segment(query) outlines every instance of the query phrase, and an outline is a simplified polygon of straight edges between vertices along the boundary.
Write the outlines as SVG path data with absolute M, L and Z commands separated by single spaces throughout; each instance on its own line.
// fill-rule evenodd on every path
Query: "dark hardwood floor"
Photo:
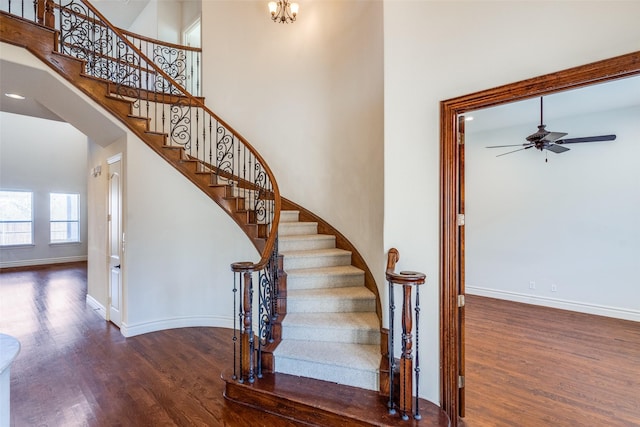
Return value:
M 295 422 L 226 401 L 222 396 L 224 385 L 219 374 L 232 366 L 231 331 L 217 328 L 188 328 L 164 331 L 125 339 L 116 328 L 86 306 L 86 264 L 80 263 L 28 270 L 0 272 L 0 330 L 21 340 L 22 350 L 11 369 L 11 426 L 299 426 Z M 467 413 L 463 426 L 640 426 L 640 323 L 624 321 L 478 297 L 468 296 L 467 303 Z M 427 425 L 422 422 L 410 421 L 405 425 Z
M 466 375 L 467 410 L 463 425 L 467 427 L 492 426 L 594 426 L 621 427 L 640 426 L 640 323 L 474 296 L 467 296 Z
M 215 328 L 188 328 L 164 331 L 125 339 L 116 328 L 86 306 L 86 263 L 81 263 L 40 269 L 0 273 L 0 331 L 17 337 L 23 346 L 11 370 L 11 414 L 12 426 L 242 426 L 296 426 L 300 424 L 225 401 L 223 397 L 224 382 L 220 378 L 221 372 L 232 365 L 231 330 Z

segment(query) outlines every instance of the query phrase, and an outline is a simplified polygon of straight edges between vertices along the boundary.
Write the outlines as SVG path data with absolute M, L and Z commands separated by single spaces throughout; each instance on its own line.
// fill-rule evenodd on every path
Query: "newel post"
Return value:
M 234 355 L 238 355 L 234 359 L 234 377 L 240 382 L 248 381 L 249 383 L 253 383 L 255 379 L 254 361 L 255 345 L 252 314 L 253 306 L 253 264 L 249 262 L 239 262 L 231 264 L 232 270 L 239 280 L 234 280 L 234 306 L 237 310 L 237 314 L 239 327 L 237 329 L 234 322 Z M 239 350 L 235 347 L 239 344 Z M 237 333 L 239 333 L 239 343 L 238 338 Z
M 54 28 L 55 24 L 55 20 L 54 15 L 55 4 L 54 0 L 36 0 L 37 22 L 42 25 L 44 25 L 49 28 Z
M 395 266 L 399 258 L 399 252 L 393 247 L 388 254 L 386 276 L 389 286 L 389 356 L 390 376 L 389 397 L 388 406 L 390 414 L 396 414 L 396 408 L 401 412 L 403 420 L 408 420 L 411 412 L 416 420 L 421 419 L 419 408 L 419 317 L 420 311 L 419 286 L 426 282 L 426 274 L 410 271 L 403 271 L 395 273 Z M 402 349 L 399 361 L 394 358 L 394 334 L 395 298 L 394 285 L 400 285 L 402 290 L 402 310 L 401 314 L 402 338 Z M 413 341 L 413 316 L 415 316 L 416 329 L 415 334 L 415 351 Z M 415 288 L 415 310 L 412 302 Z M 395 389 L 396 381 L 398 388 L 397 393 Z M 398 378 L 393 379 L 397 372 Z M 415 396 L 413 393 L 415 383 Z

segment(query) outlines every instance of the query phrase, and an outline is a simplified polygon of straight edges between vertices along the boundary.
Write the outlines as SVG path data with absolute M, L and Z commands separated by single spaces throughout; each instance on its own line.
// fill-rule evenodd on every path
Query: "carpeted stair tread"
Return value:
M 362 344 L 379 344 L 380 340 L 379 327 L 379 322 L 375 312 L 345 312 L 341 313 L 289 313 L 282 322 L 282 336 L 283 340 L 289 339 L 332 342 L 348 342 Z
M 289 222 L 298 222 L 299 220 L 299 211 L 287 210 L 281 210 L 280 217 L 280 223 Z
M 305 234 L 301 235 L 292 235 L 279 237 L 279 246 L 280 252 L 303 250 L 324 249 L 335 248 L 335 243 L 336 241 L 335 236 L 323 234 Z
M 317 222 L 281 222 L 278 227 L 278 231 L 280 236 L 300 235 L 305 234 L 317 234 Z
M 376 307 L 376 302 L 375 295 L 369 290 L 363 286 L 351 286 L 353 287 L 306 289 L 297 289 L 288 291 L 287 300 L 287 307 L 288 313 L 305 312 L 344 312 L 351 311 L 356 312 L 371 311 L 375 311 Z
M 282 323 L 283 325 L 290 326 L 328 327 L 336 329 L 346 329 L 354 327 L 362 329 L 373 329 L 378 330 L 379 326 L 378 322 L 378 318 L 375 312 L 367 312 L 363 313 L 288 313 Z
M 327 342 L 320 342 L 296 340 L 283 340 L 275 353 L 276 364 L 275 368 L 276 372 L 307 377 L 318 378 L 339 384 L 348 385 L 373 390 L 379 390 L 379 374 L 380 352 L 379 345 Z
M 297 269 L 293 269 L 287 270 L 287 274 L 289 277 L 294 276 L 315 276 L 338 275 L 359 275 L 364 274 L 364 271 L 358 268 L 351 265 L 346 266 L 342 266 L 324 267 L 319 268 Z
M 327 256 L 340 255 L 347 254 L 351 255 L 352 252 L 341 249 L 335 248 L 324 248 L 326 249 L 308 250 L 302 250 L 282 251 L 279 252 L 286 257 L 304 257 Z
M 380 363 L 380 350 L 379 345 L 311 341 L 294 340 L 283 340 L 274 353 L 277 356 L 282 356 L 294 359 L 314 362 L 328 365 L 332 365 L 348 367 L 365 370 L 370 370 L 377 371 Z
M 301 289 L 324 288 L 334 288 L 364 285 L 364 271 L 354 266 L 346 265 L 348 266 L 339 266 L 315 268 L 297 269 L 287 269 L 287 290 Z
M 287 272 L 293 269 L 324 267 L 351 265 L 351 252 L 341 249 L 333 248 L 327 249 L 302 250 L 298 251 L 283 251 L 279 252 L 284 256 L 284 268 Z

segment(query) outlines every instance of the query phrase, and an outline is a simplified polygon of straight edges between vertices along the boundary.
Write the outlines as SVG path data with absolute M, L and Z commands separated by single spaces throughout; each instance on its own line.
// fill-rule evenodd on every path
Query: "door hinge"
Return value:
M 111 221 L 112 219 L 112 218 L 111 214 L 108 214 L 107 221 Z
M 464 388 L 465 386 L 465 377 L 460 375 L 458 377 L 458 388 Z
M 465 305 L 465 295 L 458 295 L 458 307 L 464 307 Z
M 462 226 L 465 225 L 465 214 L 457 214 L 457 224 L 458 226 Z

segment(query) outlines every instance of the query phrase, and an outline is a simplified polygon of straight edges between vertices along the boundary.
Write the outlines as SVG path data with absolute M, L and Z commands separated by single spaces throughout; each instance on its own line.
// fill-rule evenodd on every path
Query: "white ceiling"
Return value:
M 129 29 L 131 25 L 150 1 L 151 0 L 92 0 L 92 4 L 114 25 L 119 28 L 125 29 Z
M 626 78 L 549 95 L 544 97 L 544 122 L 547 126 L 547 130 L 553 131 L 553 121 L 558 118 L 578 116 L 591 113 L 635 106 L 640 106 L 640 76 Z M 473 120 L 466 123 L 465 127 L 466 133 L 478 132 L 514 126 L 524 124 L 530 124 L 531 133 L 537 130 L 537 126 L 540 122 L 540 97 L 465 113 L 465 116 L 472 116 Z

